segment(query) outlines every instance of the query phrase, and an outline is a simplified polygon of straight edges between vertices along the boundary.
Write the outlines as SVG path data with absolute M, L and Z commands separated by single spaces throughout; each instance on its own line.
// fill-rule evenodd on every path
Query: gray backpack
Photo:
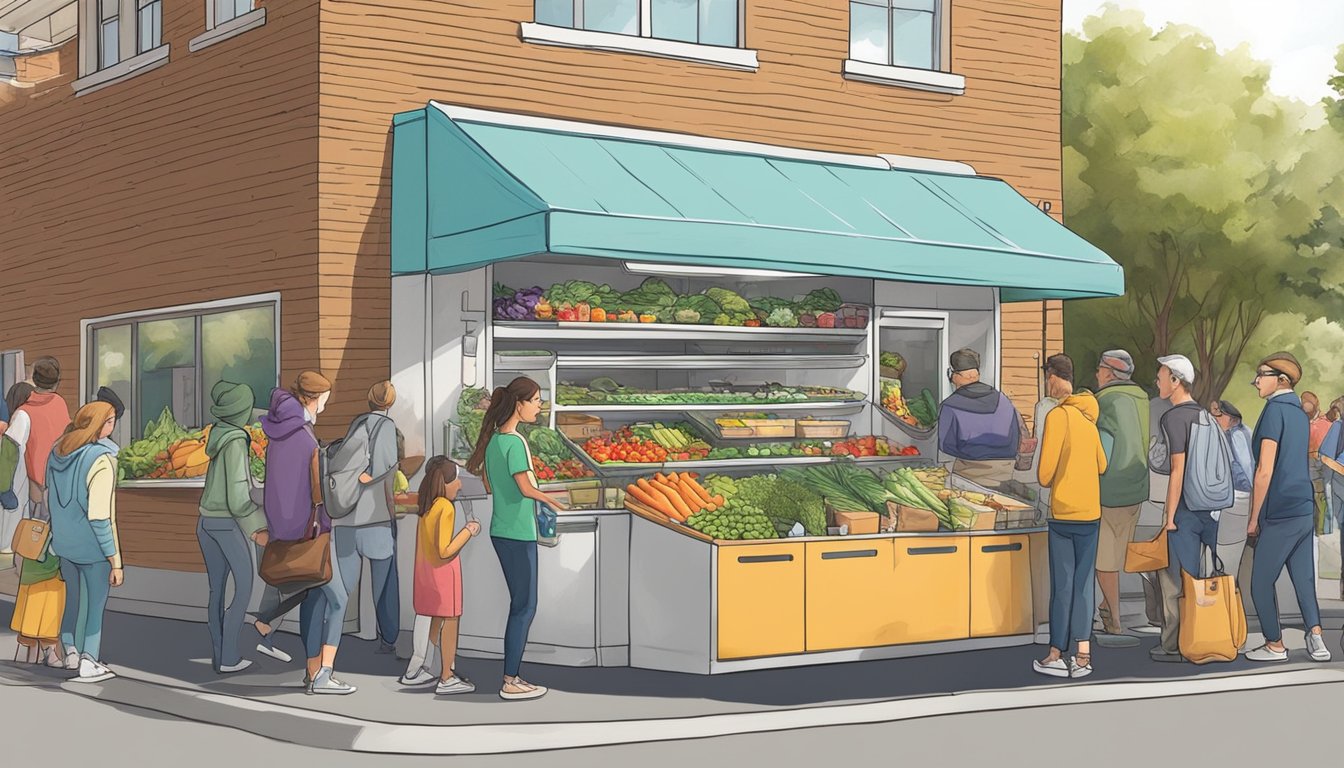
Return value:
M 354 421 L 345 437 L 330 444 L 327 448 L 323 484 L 323 500 L 328 515 L 333 519 L 339 519 L 349 516 L 354 510 L 365 489 L 359 478 L 369 467 L 372 445 L 373 415 L 367 415 Z
M 1186 507 L 1192 511 L 1212 512 L 1232 508 L 1234 498 L 1231 450 L 1224 432 L 1208 412 L 1201 409 L 1198 418 L 1191 426 L 1187 445 L 1182 497 Z

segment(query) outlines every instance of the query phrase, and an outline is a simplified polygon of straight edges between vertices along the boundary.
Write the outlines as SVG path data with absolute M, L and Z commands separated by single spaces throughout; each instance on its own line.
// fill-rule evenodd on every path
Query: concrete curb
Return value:
M 849 725 L 894 722 L 949 715 L 1082 704 L 1201 695 L 1344 682 L 1344 669 L 1313 669 L 1175 680 L 1065 684 L 1017 690 L 975 691 L 874 702 L 680 718 L 592 722 L 467 725 L 418 725 L 386 723 L 330 714 L 240 697 L 161 685 L 124 677 L 88 686 L 15 667 L 2 667 L 4 684 L 55 687 L 107 703 L 147 710 L 193 721 L 238 729 L 268 738 L 309 747 L 370 753 L 449 756 L 505 754 L 706 738 Z

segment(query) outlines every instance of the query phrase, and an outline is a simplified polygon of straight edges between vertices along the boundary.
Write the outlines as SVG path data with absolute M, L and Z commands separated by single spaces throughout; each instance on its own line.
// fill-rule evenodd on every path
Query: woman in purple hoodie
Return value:
M 264 490 L 264 508 L 270 541 L 298 541 L 307 537 L 314 506 L 313 467 L 319 445 L 313 429 L 316 418 L 325 408 L 331 393 L 331 382 L 319 372 L 307 371 L 300 374 L 291 390 L 273 390 L 268 411 L 260 421 L 269 441 L 266 452 L 266 480 Z M 325 584 L 284 600 L 279 607 L 257 619 L 269 625 L 287 612 L 300 598 L 300 633 L 307 657 L 306 691 L 311 694 L 350 694 L 357 689 L 333 677 L 334 661 L 341 636 L 348 595 L 337 570 L 333 569 L 331 580 Z M 331 532 L 331 520 L 323 507 L 318 507 L 318 523 L 322 532 Z

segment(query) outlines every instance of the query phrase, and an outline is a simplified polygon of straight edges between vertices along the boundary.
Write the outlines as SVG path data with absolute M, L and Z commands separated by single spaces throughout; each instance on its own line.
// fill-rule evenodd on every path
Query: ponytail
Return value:
M 536 382 L 526 377 L 517 377 L 507 387 L 497 387 L 492 393 L 474 449 L 466 464 L 467 470 L 475 476 L 482 476 L 485 463 L 485 454 L 489 443 L 498 430 L 516 414 L 518 404 L 532 398 L 541 389 Z

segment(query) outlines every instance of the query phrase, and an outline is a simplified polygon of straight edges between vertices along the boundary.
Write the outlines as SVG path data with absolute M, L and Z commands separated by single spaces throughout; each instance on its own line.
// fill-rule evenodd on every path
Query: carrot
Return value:
M 698 510 L 704 508 L 706 504 L 705 499 L 701 497 L 694 488 L 693 481 L 684 478 L 679 482 L 679 487 L 682 493 L 683 498 L 687 501 L 688 505 L 694 507 Z
M 673 518 L 679 518 L 677 511 L 665 497 L 661 490 L 655 485 L 651 483 L 645 478 L 641 478 L 636 481 L 638 489 L 648 494 L 650 498 L 654 500 L 653 508 Z
M 657 483 L 665 483 L 669 480 L 665 475 L 660 472 L 654 475 L 653 481 Z
M 687 519 L 691 516 L 692 512 L 689 506 L 679 490 L 673 485 L 667 484 L 660 486 L 675 508 L 684 516 L 683 519 Z
M 711 502 L 717 507 L 722 507 L 725 503 L 724 497 L 720 495 L 712 496 Z
M 685 522 L 689 517 L 689 513 L 683 514 L 680 507 L 677 506 L 673 500 L 674 494 L 670 493 L 665 487 L 660 484 L 654 483 L 649 483 L 647 490 L 656 498 L 662 499 L 663 503 L 660 508 L 668 514 L 671 518 L 680 522 Z M 646 482 L 641 479 L 641 483 Z
M 713 498 L 706 489 L 693 479 L 687 478 L 686 483 L 703 503 L 708 503 L 712 502 Z
M 651 508 L 656 511 L 660 511 L 661 502 L 637 486 L 632 484 L 627 489 L 627 493 L 636 500 L 642 504 Z

